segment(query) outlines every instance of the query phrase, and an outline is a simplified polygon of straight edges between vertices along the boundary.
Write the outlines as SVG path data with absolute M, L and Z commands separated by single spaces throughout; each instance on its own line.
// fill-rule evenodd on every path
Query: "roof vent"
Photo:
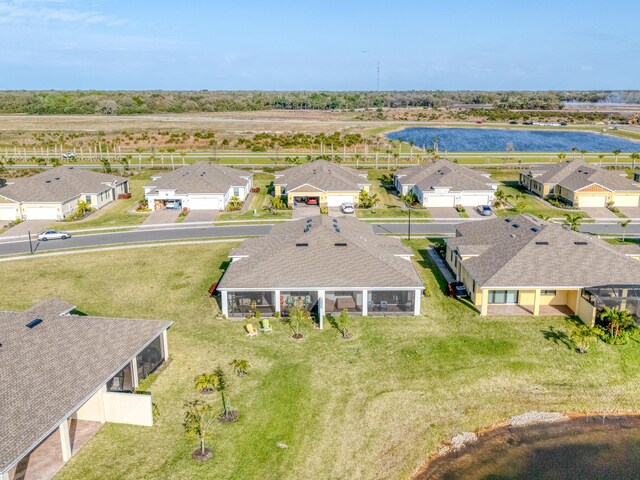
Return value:
M 574 244 L 577 245 L 588 245 L 588 242 L 584 241 L 574 241 Z
M 60 180 L 60 177 L 55 177 L 55 180 Z
M 519 224 L 515 223 L 511 225 L 513 226 L 511 227 L 515 228 L 519 228 L 520 226 Z
M 537 227 L 531 227 L 531 231 L 535 232 L 539 232 L 541 230 Z
M 337 247 L 346 247 L 347 245 L 347 243 L 343 242 L 336 242 L 335 245 Z
M 296 243 L 296 247 L 308 247 L 308 243 L 304 242 L 306 243 Z
M 306 225 L 304 229 L 304 233 L 306 233 L 311 230 L 312 226 L 312 224 L 307 224 L 309 225 Z
M 312 222 L 312 218 L 307 218 L 306 221 L 307 223 L 311 223 Z
M 335 225 L 334 230 L 336 233 L 340 233 L 341 230 L 340 229 L 337 225 L 336 227 Z
M 538 245 L 549 245 L 549 242 L 545 241 L 536 241 L 535 244 Z
M 43 320 L 39 318 L 35 318 L 37 319 L 32 320 L 26 324 L 26 328 L 27 327 L 31 329 L 35 327 L 43 322 Z
M 46 180 L 45 183 L 47 183 L 47 184 L 52 182 L 50 181 L 52 180 Z
M 513 220 L 509 217 L 507 217 L 506 219 L 505 217 L 505 222 L 509 223 L 510 222 Z

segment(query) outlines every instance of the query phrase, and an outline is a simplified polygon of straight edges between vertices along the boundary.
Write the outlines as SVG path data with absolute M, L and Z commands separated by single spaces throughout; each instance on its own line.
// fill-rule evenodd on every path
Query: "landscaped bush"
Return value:
M 149 211 L 148 199 L 143 199 L 141 200 L 140 200 L 135 210 L 135 211 L 140 212 L 145 212 Z
M 117 198 L 118 200 L 129 199 L 133 196 L 132 195 L 129 191 L 129 193 L 126 193 L 118 194 Z
M 460 205 L 456 205 L 455 208 L 457 212 L 462 213 L 466 212 L 464 206 Z
M 250 192 L 253 193 L 260 193 L 261 190 L 260 187 L 254 187 L 250 189 Z
M 320 210 L 321 214 L 328 214 L 328 207 L 324 206 L 323 206 L 319 208 L 321 209 Z
M 567 200 L 557 194 L 553 194 L 546 197 L 547 201 L 554 206 L 558 208 L 569 209 L 576 209 L 576 207 L 571 206 L 567 201 Z

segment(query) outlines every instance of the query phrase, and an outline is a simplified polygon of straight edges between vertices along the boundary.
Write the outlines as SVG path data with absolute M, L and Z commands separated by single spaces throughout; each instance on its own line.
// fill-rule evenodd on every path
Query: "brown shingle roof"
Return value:
M 286 185 L 287 190 L 290 191 L 306 184 L 325 192 L 338 191 L 359 191 L 362 185 L 369 185 L 370 183 L 365 174 L 353 169 L 323 160 L 316 160 L 316 161 L 293 167 L 276 174 L 276 179 L 273 184 L 280 185 Z
M 317 288 L 422 288 L 423 284 L 412 262 L 405 257 L 412 255 L 412 251 L 401 244 L 398 239 L 376 235 L 370 225 L 348 217 L 336 219 L 340 232 L 336 232 L 333 226 L 333 219 L 326 216 L 316 216 L 309 222 L 313 225 L 308 232 L 304 231 L 308 223 L 305 219 L 275 225 L 270 234 L 263 237 L 246 240 L 241 247 L 231 252 L 234 257 L 247 256 L 230 264 L 219 284 L 219 289 L 262 288 L 266 289 Z
M 538 182 L 545 184 L 560 185 L 572 191 L 576 191 L 595 183 L 611 191 L 636 191 L 640 194 L 640 185 L 620 174 L 619 172 L 603 169 L 595 165 L 579 160 L 572 160 L 559 163 L 549 167 L 540 175 L 535 178 Z
M 439 160 L 433 163 L 415 166 L 399 170 L 394 174 L 398 177 L 401 184 L 410 185 L 416 185 L 421 191 L 426 192 L 439 187 L 449 187 L 453 192 L 472 191 L 480 191 L 493 190 L 493 186 L 498 183 L 484 176 L 478 172 L 454 163 L 444 160 Z
M 109 189 L 113 184 L 118 185 L 128 181 L 127 179 L 122 177 L 70 166 L 59 166 L 32 176 L 18 179 L 15 183 L 0 188 L 0 196 L 19 202 L 63 202 L 83 194 L 97 194 Z
M 228 192 L 230 188 L 235 187 L 244 186 L 252 176 L 251 172 L 248 172 L 208 162 L 197 162 L 174 171 L 160 174 L 156 176 L 149 184 L 157 189 L 168 189 L 175 190 L 179 193 L 193 194 L 196 193 L 213 193 L 224 194 Z
M 66 417 L 75 410 L 159 334 L 170 326 L 172 322 L 70 315 L 59 316 L 73 306 L 58 299 L 37 305 L 24 312 L 0 312 L 0 444 L 0 472 L 4 472 L 27 453 Z M 44 321 L 31 329 L 24 325 L 36 317 Z

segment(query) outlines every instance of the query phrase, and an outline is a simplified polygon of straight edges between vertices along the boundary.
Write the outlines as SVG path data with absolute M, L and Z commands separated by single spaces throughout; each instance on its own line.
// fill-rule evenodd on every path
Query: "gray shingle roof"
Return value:
M 313 227 L 305 234 L 304 229 L 307 224 L 305 219 L 275 225 L 270 234 L 263 237 L 246 240 L 241 247 L 232 252 L 232 256 L 247 256 L 231 263 L 219 284 L 220 289 L 262 288 L 267 289 L 326 288 L 422 288 L 423 284 L 413 264 L 409 259 L 399 257 L 412 255 L 411 249 L 404 247 L 398 239 L 376 235 L 371 226 L 354 218 L 342 217 L 336 221 L 341 233 L 334 232 L 333 219 L 326 216 L 314 216 L 312 220 Z M 295 246 L 303 242 L 308 246 Z M 335 246 L 342 242 L 347 246 Z
M 459 248 L 462 253 L 475 252 L 478 256 L 463 260 L 463 265 L 481 287 L 583 287 L 615 283 L 640 284 L 640 262 L 631 258 L 602 240 L 576 232 L 566 230 L 559 225 L 548 223 L 526 215 L 512 217 L 510 222 L 503 218 L 467 223 L 456 226 L 458 236 L 445 240 L 450 248 Z
M 0 444 L 0 473 L 4 471 L 28 452 L 67 416 L 76 409 L 150 342 L 171 325 L 172 322 L 70 315 L 59 316 L 74 306 L 57 299 L 37 305 L 24 312 L 0 312 Z M 41 318 L 43 322 L 30 330 L 24 325 L 35 318 Z
M 252 173 L 212 163 L 204 162 L 197 162 L 174 171 L 163 173 L 156 176 L 149 184 L 157 189 L 168 189 L 175 190 L 179 193 L 191 194 L 200 193 L 211 193 L 224 194 L 228 192 L 230 188 L 247 185 L 248 179 L 252 177 Z
M 498 184 L 478 172 L 454 163 L 444 160 L 439 160 L 433 163 L 419 165 L 399 170 L 395 174 L 399 179 L 400 183 L 407 185 L 415 185 L 424 192 L 429 191 L 438 187 L 449 187 L 453 192 L 470 191 L 480 191 L 493 190 L 493 186 Z
M 119 176 L 68 166 L 60 166 L 29 177 L 17 179 L 13 184 L 0 188 L 0 196 L 19 202 L 62 202 L 76 197 L 83 194 L 97 194 L 109 189 L 113 184 L 118 185 L 128 181 L 127 179 Z
M 365 173 L 343 166 L 323 160 L 316 160 L 316 161 L 293 167 L 276 174 L 276 179 L 273 184 L 280 185 L 285 185 L 288 191 L 293 190 L 303 185 L 307 184 L 325 192 L 338 191 L 359 191 L 362 185 L 369 185 L 370 183 Z
M 619 172 L 603 169 L 595 165 L 579 160 L 560 162 L 550 167 L 534 179 L 540 183 L 545 184 L 560 185 L 572 191 L 575 191 L 595 183 L 612 191 L 638 191 L 640 194 L 640 185 L 620 174 Z

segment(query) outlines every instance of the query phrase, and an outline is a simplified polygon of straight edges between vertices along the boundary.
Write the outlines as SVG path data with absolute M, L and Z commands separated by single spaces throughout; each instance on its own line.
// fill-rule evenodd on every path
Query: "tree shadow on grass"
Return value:
M 549 326 L 547 330 L 540 330 L 546 340 L 552 341 L 557 345 L 564 345 L 568 349 L 572 350 L 576 348 L 576 346 L 572 339 L 567 335 L 565 331 L 560 330 L 553 326 Z

